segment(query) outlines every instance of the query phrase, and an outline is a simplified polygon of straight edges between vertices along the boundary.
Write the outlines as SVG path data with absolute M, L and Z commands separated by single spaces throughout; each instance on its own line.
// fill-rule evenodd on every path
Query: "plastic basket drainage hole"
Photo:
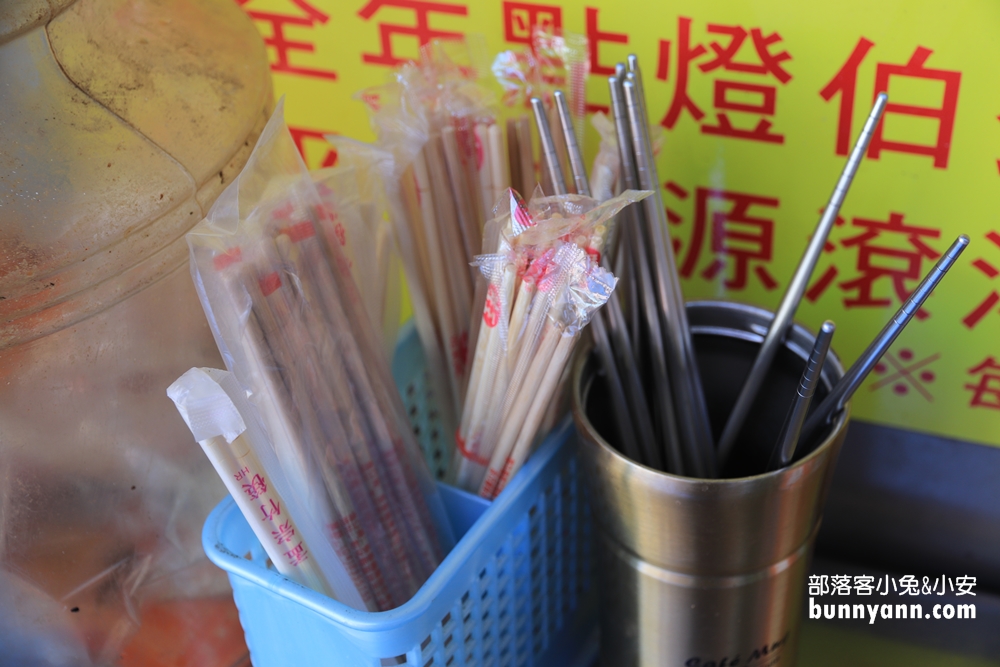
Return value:
M 407 662 L 406 656 L 404 655 L 394 657 L 390 658 L 384 658 L 380 660 L 380 664 L 384 667 L 390 667 L 398 665 L 405 665 Z

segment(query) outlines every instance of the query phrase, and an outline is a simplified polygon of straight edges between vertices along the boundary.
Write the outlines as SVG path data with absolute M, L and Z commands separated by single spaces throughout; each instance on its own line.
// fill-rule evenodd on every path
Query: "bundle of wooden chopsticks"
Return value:
M 509 187 L 530 195 L 538 188 L 532 122 L 523 112 L 500 122 L 494 97 L 482 81 L 489 68 L 478 58 L 475 46 L 464 42 L 433 42 L 423 49 L 421 60 L 401 67 L 392 83 L 367 90 L 358 97 L 368 102 L 378 139 L 377 149 L 391 156 L 391 168 L 384 172 L 385 187 L 395 205 L 394 223 L 413 308 L 415 325 L 423 348 L 440 424 L 449 435 L 457 433 L 470 373 L 470 346 L 477 338 L 482 319 L 474 314 L 486 300 L 487 285 L 473 265 L 477 254 L 495 252 L 493 241 L 484 242 L 483 231 Z
M 289 487 L 329 539 L 369 610 L 388 610 L 407 601 L 438 565 L 451 544 L 450 529 L 428 469 L 418 447 L 384 355 L 345 256 L 342 223 L 350 214 L 347 203 L 319 196 L 282 121 L 280 104 L 243 172 L 199 225 L 188 234 L 195 284 L 224 359 L 257 408 Z M 264 516 L 282 510 L 264 505 Z

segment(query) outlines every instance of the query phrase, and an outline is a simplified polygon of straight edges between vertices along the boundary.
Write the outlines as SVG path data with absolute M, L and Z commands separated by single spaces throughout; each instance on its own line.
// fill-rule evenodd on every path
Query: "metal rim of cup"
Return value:
M 749 476 L 711 479 L 688 477 L 655 469 L 627 457 L 606 441 L 593 425 L 587 415 L 583 392 L 583 372 L 591 358 L 592 345 L 579 345 L 572 362 L 571 382 L 572 390 L 572 411 L 577 428 L 586 430 L 586 440 L 599 445 L 603 451 L 622 463 L 635 468 L 634 474 L 651 475 L 677 484 L 718 485 L 732 485 L 744 483 L 756 483 L 766 478 L 792 474 L 796 469 L 814 462 L 819 456 L 823 456 L 836 440 L 838 435 L 845 427 L 850 415 L 850 403 L 846 404 L 834 420 L 824 440 L 806 455 L 784 468 Z M 721 306 L 726 308 L 741 309 L 759 316 L 774 317 L 772 312 L 753 305 L 727 301 L 703 300 L 687 302 L 688 309 L 710 306 Z M 712 326 L 700 326 L 692 323 L 692 333 L 713 333 L 732 337 L 762 341 L 763 337 L 751 332 Z M 836 372 L 838 378 L 844 374 L 844 368 L 832 348 L 824 367 L 831 366 Z M 815 333 L 797 322 L 792 327 L 813 337 Z M 744 334 L 737 336 L 732 333 Z

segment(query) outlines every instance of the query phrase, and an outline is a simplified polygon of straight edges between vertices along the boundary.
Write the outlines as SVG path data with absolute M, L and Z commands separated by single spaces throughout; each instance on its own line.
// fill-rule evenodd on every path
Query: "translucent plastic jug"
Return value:
M 199 530 L 208 512 L 225 492 L 165 394 L 166 387 L 190 366 L 222 365 L 188 274 L 185 235 L 246 161 L 273 105 L 265 48 L 255 28 L 232 0 L 19 0 L 0 4 L 0 311 L 0 664 L 80 665 L 116 663 L 121 647 L 142 621 L 142 606 L 156 600 L 205 597 L 226 592 L 225 577 L 213 569 L 200 551 Z

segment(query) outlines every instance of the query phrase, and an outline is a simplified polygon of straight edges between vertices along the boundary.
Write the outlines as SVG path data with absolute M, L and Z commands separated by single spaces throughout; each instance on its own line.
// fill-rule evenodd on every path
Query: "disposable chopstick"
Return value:
M 416 183 L 420 212 L 418 223 L 426 242 L 431 291 L 435 295 L 434 300 L 443 350 L 448 356 L 448 379 L 453 396 L 459 396 L 462 384 L 460 371 L 450 353 L 464 325 L 457 312 L 453 290 L 456 289 L 447 270 L 443 247 L 439 238 L 440 233 L 436 221 L 434 194 L 431 186 L 426 163 L 421 153 L 413 161 L 413 171 Z
M 834 323 L 827 319 L 821 327 L 800 379 L 796 394 L 778 438 L 768 466 L 768 472 L 786 466 L 793 460 L 795 450 L 808 409 L 821 377 L 823 368 L 831 343 L 835 328 Z
M 348 530 L 352 523 L 350 517 L 359 516 L 355 504 L 356 500 L 348 490 L 345 481 L 337 473 L 343 468 L 334 456 L 333 462 L 320 456 L 310 462 L 316 464 L 331 503 L 332 521 L 324 527 L 337 553 L 344 559 L 350 555 L 365 574 L 364 580 L 368 585 L 379 609 L 394 604 L 385 577 L 374 552 L 376 545 L 372 545 L 365 533 Z M 293 334 L 290 330 L 292 325 L 278 319 L 268 303 L 260 285 L 262 277 L 269 290 L 273 287 L 276 270 L 248 270 L 243 282 L 251 298 L 254 311 L 272 356 L 281 368 L 289 396 L 289 403 L 293 405 L 303 432 L 302 445 L 307 448 L 325 441 L 310 404 L 309 394 L 292 370 L 295 365 L 284 337 Z
M 764 379 L 794 320 L 794 316 L 844 200 L 886 106 L 889 97 L 882 92 L 877 98 L 873 107 L 848 159 L 778 308 L 752 366 L 747 376 L 717 444 L 717 454 L 720 468 L 724 466 L 736 442 L 745 419 L 757 398 Z
M 261 517 L 258 505 L 285 507 L 289 505 L 269 481 L 269 477 L 250 447 L 245 434 L 241 434 L 228 444 L 225 437 L 217 435 L 198 442 L 220 477 L 256 536 L 279 572 L 323 594 L 333 597 L 334 593 L 315 559 L 310 557 L 311 548 L 301 537 L 301 531 L 293 518 L 286 512 L 282 515 Z M 297 549 L 293 565 L 281 556 L 292 553 L 293 548 Z M 249 481 L 254 494 L 253 501 L 243 486 Z M 345 568 L 354 577 L 349 564 L 345 562 Z M 292 542 L 293 536 L 298 544 L 293 547 Z M 362 600 L 367 606 L 369 601 L 362 596 Z M 375 606 L 370 606 L 371 611 L 376 611 Z
M 317 328 L 296 315 L 311 314 L 302 303 L 297 303 L 290 285 L 283 283 L 262 296 L 261 309 L 269 309 L 281 331 L 276 338 L 283 347 L 287 374 L 293 386 L 292 394 L 299 416 L 307 430 L 307 438 L 327 457 L 318 459 L 328 487 L 340 490 L 342 485 L 354 510 L 341 515 L 346 528 L 356 518 L 369 537 L 367 541 L 380 569 L 380 576 L 387 584 L 387 599 L 376 592 L 381 604 L 398 605 L 407 591 L 414 591 L 421 582 L 420 573 L 411 565 L 405 540 L 393 507 L 386 500 L 384 490 L 374 477 L 369 451 L 362 448 L 363 443 L 351 439 L 362 437 L 345 429 L 342 413 L 335 412 L 335 401 L 326 374 L 335 360 L 318 356 L 316 344 L 308 330 Z M 273 274 L 265 273 L 276 264 L 268 261 L 259 275 L 266 280 Z M 302 273 L 299 284 L 307 282 Z M 364 565 L 364 556 L 358 558 Z
M 490 210 L 507 190 L 511 186 L 508 177 L 509 169 L 506 162 L 507 152 L 503 142 L 503 135 L 499 124 L 493 124 L 488 127 L 489 154 L 491 165 L 492 186 L 491 190 L 492 196 L 489 204 Z
M 503 489 L 512 476 L 520 467 L 528 456 L 530 448 L 549 404 L 556 393 L 556 390 L 578 334 L 566 334 L 554 326 L 547 334 L 558 340 L 550 355 L 543 358 L 547 361 L 543 364 L 535 363 L 536 368 L 544 368 L 544 372 L 538 382 L 534 400 L 529 403 L 518 432 L 516 441 L 511 445 L 509 453 L 503 463 L 500 474 L 493 485 L 488 485 L 491 480 L 489 475 L 480 494 L 486 497 L 495 498 Z M 493 472 L 493 462 L 491 461 L 491 475 Z M 539 354 L 548 352 L 540 350 Z
M 501 403 L 509 375 L 507 362 L 504 356 L 504 346 L 511 339 L 508 324 L 516 286 L 516 267 L 505 264 L 500 286 L 490 283 L 483 307 L 482 318 L 466 392 L 452 468 L 456 485 L 468 489 L 478 486 L 478 481 L 490 460 L 479 455 L 490 406 Z M 511 248 L 504 237 L 512 232 L 514 210 L 518 204 L 511 196 L 511 217 L 503 223 L 494 222 L 496 238 L 490 238 L 498 255 L 504 258 Z
M 957 260 L 969 243 L 968 236 L 960 235 L 939 259 L 906 301 L 830 392 L 806 421 L 799 443 L 809 443 L 815 441 L 824 427 L 839 414 L 880 358 L 888 349 Z
M 435 134 L 422 151 L 428 170 L 431 189 L 434 194 L 434 207 L 437 214 L 437 225 L 433 225 L 439 242 L 452 296 L 457 330 L 467 332 L 472 298 L 472 278 L 465 260 L 460 226 L 444 160 L 441 135 Z
M 521 162 L 520 170 L 522 181 L 518 184 L 524 197 L 530 199 L 537 185 L 535 169 L 530 118 L 523 116 L 517 119 L 517 140 L 519 144 L 519 155 Z
M 462 160 L 454 128 L 447 126 L 442 129 L 441 134 L 449 182 L 455 198 L 456 208 L 463 245 L 465 263 L 470 265 L 475 255 L 479 253 L 482 245 L 481 232 L 481 212 L 476 210 L 476 203 L 470 195 L 472 190 L 467 178 L 467 171 Z M 468 266 L 470 273 L 474 272 L 474 268 Z
M 554 274 L 546 277 L 546 284 L 536 288 L 522 343 L 499 410 L 495 406 L 488 432 L 486 450 L 491 452 L 489 467 L 479 489 L 481 495 L 488 498 L 492 496 L 532 401 L 537 399 L 537 391 L 548 361 L 552 359 L 563 329 L 548 316 L 553 312 L 559 312 L 571 277 L 569 267 L 583 261 L 584 251 L 576 246 L 560 247 L 553 258 Z
M 402 253 L 404 260 L 410 263 L 411 274 L 418 278 L 418 282 L 421 288 L 417 298 L 426 302 L 431 321 L 439 323 L 443 316 L 437 300 L 445 297 L 446 293 L 436 294 L 429 247 L 424 230 L 423 215 L 433 214 L 433 201 L 424 199 L 430 195 L 422 194 L 416 173 L 415 165 L 411 165 L 404 173 L 400 183 L 400 190 L 406 209 L 406 224 L 397 224 L 400 245 L 406 244 L 416 251 L 412 253 Z M 415 302 L 413 312 L 418 313 Z M 441 329 L 440 325 L 436 324 L 435 329 Z M 444 335 L 438 330 L 438 336 Z
M 557 349 L 563 338 L 562 331 L 557 325 L 547 321 L 538 346 L 529 346 L 521 349 L 527 350 L 527 362 L 522 362 L 519 358 L 519 365 L 525 366 L 526 372 L 520 376 L 520 381 L 513 382 L 508 387 L 508 394 L 516 397 L 509 411 L 505 411 L 500 433 L 492 452 L 489 467 L 479 492 L 482 497 L 493 498 L 507 466 L 513 465 L 510 460 L 515 442 L 522 429 L 527 423 L 526 417 L 535 405 L 542 409 L 548 405 L 539 405 L 542 401 L 542 381 L 550 364 L 542 362 L 554 360 Z
M 343 362 L 347 375 L 340 377 L 337 383 L 342 392 L 351 391 L 358 415 L 366 419 L 368 448 L 357 455 L 380 466 L 389 483 L 382 491 L 396 498 L 389 506 L 401 516 L 403 525 L 408 527 L 406 538 L 414 542 L 408 549 L 420 559 L 419 584 L 431 573 L 443 556 L 436 540 L 432 539 L 435 529 L 418 483 L 410 468 L 402 464 L 407 455 L 401 441 L 409 425 L 398 421 L 405 411 L 397 393 L 389 389 L 391 380 L 386 368 L 378 363 L 377 350 L 365 342 L 373 340 L 360 318 L 350 316 L 340 300 L 353 291 L 353 285 L 345 285 L 350 276 L 342 276 L 341 284 L 337 284 L 336 262 L 324 257 L 320 242 L 314 235 L 300 236 L 295 244 L 302 253 L 297 255 L 294 247 L 289 247 L 288 254 L 297 272 L 310 278 L 302 283 L 317 288 L 311 295 L 313 308 L 326 316 L 326 333 L 351 331 L 351 335 L 339 336 L 337 353 Z M 335 370 L 338 364 L 327 362 L 326 367 Z M 351 400 L 352 395 L 342 394 L 341 400 Z M 380 484 L 380 479 L 370 478 L 370 484 Z M 373 360 L 363 364 L 362 359 Z
M 485 219 L 489 219 L 492 210 L 496 202 L 494 197 L 492 167 L 493 161 L 490 155 L 491 151 L 487 125 L 483 123 L 477 123 L 474 127 L 474 133 L 476 145 L 481 155 L 478 166 L 479 184 L 481 196 L 481 201 L 484 211 Z

